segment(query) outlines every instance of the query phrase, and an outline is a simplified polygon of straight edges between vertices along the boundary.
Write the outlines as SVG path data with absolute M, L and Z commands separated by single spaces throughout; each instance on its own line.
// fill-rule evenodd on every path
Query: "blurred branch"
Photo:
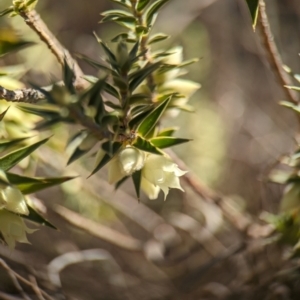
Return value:
M 293 91 L 284 87 L 284 86 L 288 85 L 292 85 L 291 79 L 288 74 L 284 71 L 283 67 L 283 63 L 279 53 L 271 30 L 270 25 L 266 11 L 266 6 L 264 0 L 259 0 L 259 21 L 257 25 L 259 26 L 262 36 L 263 40 L 263 44 L 270 64 L 272 69 L 280 84 L 285 94 L 289 101 L 295 104 L 298 104 L 298 99 L 296 95 Z
M 20 281 L 29 286 L 35 291 L 35 290 L 37 287 L 40 291 L 43 296 L 48 300 L 53 300 L 53 298 L 44 291 L 40 289 L 33 283 L 29 281 L 17 273 L 12 270 L 3 259 L 0 258 L 0 264 L 7 272 L 11 278 L 14 284 L 14 285 L 21 295 L 22 295 L 23 299 L 30 300 L 30 298 L 26 295 L 21 286 L 19 282 Z
M 121 248 L 132 251 L 138 251 L 142 249 L 142 244 L 139 240 L 129 236 L 123 234 L 110 228 L 85 218 L 78 214 L 64 207 L 57 205 L 54 209 L 60 216 L 66 220 L 71 224 L 76 227 L 88 232 L 92 235 L 97 237 Z
M 18 291 L 22 297 L 23 299 L 30 300 L 30 299 L 26 293 L 25 293 L 18 280 L 14 271 L 8 266 L 4 260 L 0 258 L 0 265 L 6 270 L 12 281 L 15 287 Z
M 22 298 L 17 297 L 9 295 L 9 294 L 4 293 L 0 291 L 0 299 L 5 300 L 22 300 Z
M 103 249 L 88 249 L 90 250 L 85 250 L 73 252 L 66 253 L 59 256 L 53 259 L 48 265 L 48 273 L 49 279 L 51 283 L 58 287 L 61 287 L 60 272 L 68 266 L 72 264 L 80 263 L 86 261 L 108 261 L 110 264 L 110 273 L 114 272 L 122 274 L 122 270 L 115 260 L 109 252 Z M 126 285 L 124 278 L 123 279 L 123 284 Z M 107 275 L 112 275 L 111 273 Z
M 51 51 L 56 57 L 59 63 L 63 66 L 65 60 L 74 70 L 75 78 L 74 85 L 77 90 L 81 90 L 88 86 L 88 84 L 82 77 L 83 73 L 77 62 L 73 59 L 68 50 L 66 50 L 56 38 L 41 18 L 39 14 L 34 10 L 30 11 L 26 11 L 20 12 L 20 15 L 24 20 L 29 27 L 34 31 L 35 31 L 40 38 L 48 47 Z
M 253 222 L 249 216 L 238 211 L 233 208 L 228 202 L 224 196 L 217 193 L 208 187 L 203 183 L 201 181 L 196 175 L 190 171 L 182 177 L 185 181 L 193 190 L 197 194 L 206 201 L 215 203 L 219 207 L 223 213 L 225 218 L 237 229 L 240 231 L 245 232 L 250 224 Z M 179 167 L 179 168 L 184 170 L 188 170 L 188 167 L 186 165 L 173 151 L 169 150 L 168 153 L 174 161 Z
M 5 87 L 0 86 L 0 99 L 3 99 L 9 102 L 13 102 L 32 103 L 36 103 L 41 100 L 45 99 L 45 95 L 40 92 L 37 90 L 31 88 L 15 90 L 10 90 L 3 88 Z
M 38 285 L 35 277 L 31 275 L 29 275 L 29 278 L 31 282 L 33 285 L 32 287 L 34 291 L 36 294 L 38 300 L 45 300 L 45 298 L 44 298 Z

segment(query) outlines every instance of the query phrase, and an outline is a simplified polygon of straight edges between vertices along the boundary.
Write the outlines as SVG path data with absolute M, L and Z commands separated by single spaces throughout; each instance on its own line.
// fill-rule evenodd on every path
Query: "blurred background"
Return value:
M 77 179 L 38 194 L 35 201 L 47 214 L 47 218 L 58 227 L 58 231 L 44 227 L 28 237 L 32 245 L 19 244 L 14 252 L 0 244 L 0 255 L 11 268 L 26 278 L 35 278 L 39 286 L 55 299 L 126 299 L 130 300 L 177 299 L 299 299 L 299 274 L 290 270 L 283 276 L 282 271 L 292 266 L 282 258 L 282 248 L 259 238 L 251 239 L 240 229 L 245 220 L 224 215 L 224 207 L 197 194 L 182 180 L 185 193 L 173 189 L 164 203 L 162 196 L 157 201 L 150 201 L 144 197 L 137 203 L 131 182 L 125 183 L 118 192 L 106 182 L 106 168 L 89 179 L 85 179 L 92 168 L 94 157 L 86 157 L 65 168 L 69 149 L 65 150 L 65 145 L 72 128 L 55 127 L 51 144 L 41 149 L 36 158 L 38 166 L 27 168 L 28 173 L 40 175 L 81 175 Z M 166 119 L 164 124 L 181 126 L 177 136 L 189 138 L 194 141 L 174 148 L 177 154 L 204 185 L 221 193 L 228 211 L 257 222 L 262 211 L 277 212 L 283 187 L 267 182 L 268 173 L 282 155 L 291 153 L 296 145 L 295 141 L 298 125 L 293 113 L 277 104 L 286 98 L 270 68 L 261 44 L 259 32 L 253 33 L 250 17 L 244 0 L 172 0 L 163 9 L 157 20 L 154 31 L 170 34 L 171 38 L 158 45 L 167 49 L 173 46 L 183 45 L 185 59 L 199 57 L 199 62 L 188 67 L 186 78 L 201 83 L 202 87 L 189 102 L 195 107 L 196 113 L 181 113 L 176 120 Z M 109 1 L 40 0 L 37 11 L 62 44 L 73 53 L 82 53 L 99 61 L 102 52 L 91 32 L 95 31 L 105 42 L 121 30 L 114 24 L 99 24 L 101 11 L 118 7 Z M 12 28 L 23 38 L 37 44 L 0 60 L 0 66 L 22 64 L 26 68 L 19 79 L 27 85 L 30 81 L 45 86 L 55 79 L 60 80 L 60 67 L 55 58 L 19 17 L 11 18 L 0 18 L 0 28 Z M 300 72 L 299 50 L 300 8 L 297 0 L 266 0 L 267 11 L 275 39 L 283 60 L 295 73 Z M 24 299 L 16 289 L 7 272 L 0 270 L 0 299 Z M 45 299 L 25 284 L 24 289 L 30 299 Z M 94 69 L 80 61 L 80 65 L 86 74 L 97 75 Z M 10 5 L 10 0 L 1 0 L 0 11 Z

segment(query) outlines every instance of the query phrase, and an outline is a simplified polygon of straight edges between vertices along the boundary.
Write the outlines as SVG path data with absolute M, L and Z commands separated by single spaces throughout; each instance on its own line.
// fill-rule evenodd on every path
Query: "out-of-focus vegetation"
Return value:
M 270 183 L 268 178 L 270 171 L 283 156 L 292 154 L 296 147 L 295 136 L 298 129 L 298 121 L 291 111 L 279 105 L 279 101 L 286 99 L 265 57 L 259 34 L 252 31 L 251 20 L 244 0 L 172 0 L 161 11 L 153 31 L 169 33 L 172 37 L 160 44 L 167 49 L 182 44 L 184 59 L 199 57 L 199 62 L 186 67 L 189 72 L 186 78 L 201 83 L 201 89 L 194 94 L 189 102 L 195 109 L 194 113 L 183 112 L 176 117 L 176 126 L 181 127 L 175 136 L 188 138 L 194 141 L 175 147 L 174 151 L 201 180 L 204 184 L 226 196 L 219 202 L 201 197 L 183 180 L 184 194 L 176 190 L 171 190 L 167 200 L 150 201 L 143 195 L 138 203 L 132 182 L 125 182 L 118 191 L 107 183 L 107 168 L 86 180 L 93 167 L 96 151 L 66 167 L 67 162 L 75 146 L 65 149 L 68 140 L 80 127 L 58 126 L 39 133 L 43 137 L 54 135 L 35 155 L 22 161 L 16 171 L 23 171 L 28 176 L 54 177 L 61 176 L 79 176 L 59 186 L 36 193 L 33 202 L 59 230 L 44 227 L 28 237 L 31 244 L 18 244 L 14 252 L 0 244 L 0 257 L 15 271 L 39 286 L 55 299 L 205 299 L 299 299 L 299 267 L 297 261 L 287 260 L 281 245 L 263 237 L 270 227 L 260 219 L 262 212 L 278 213 L 283 192 L 282 185 Z M 40 0 L 37 10 L 54 34 L 72 54 L 80 53 L 97 60 L 104 54 L 91 32 L 96 31 L 103 41 L 108 41 L 121 30 L 113 23 L 98 24 L 101 11 L 117 7 L 109 1 Z M 20 17 L 0 18 L 0 49 L 3 33 L 9 30 L 9 39 L 18 34 L 21 40 L 36 44 L 0 58 L 0 74 L 5 70 L 10 76 L 0 76 L 0 85 L 12 90 L 32 84 L 46 86 L 61 79 L 61 69 L 55 57 Z M 296 0 L 282 1 L 270 1 L 265 2 L 272 30 L 284 62 L 296 73 L 300 73 L 299 48 L 300 9 Z M 25 133 L 42 119 L 16 109 L 13 103 L 5 116 L 6 123 L 0 123 L 2 138 L 19 138 L 18 126 L 22 123 Z M 18 299 L 45 299 L 27 284 L 21 283 L 25 293 L 18 291 L 8 273 L 0 269 L 0 298 L 13 295 Z M 290 228 L 292 246 L 298 233 L 298 218 L 274 219 L 268 215 L 266 219 L 279 228 Z M 80 65 L 86 74 L 97 76 L 97 71 L 80 59 Z M 167 116 L 163 123 L 167 126 L 174 126 L 174 119 Z M 9 6 L 11 1 L 1 0 L 0 10 Z M 239 213 L 255 225 L 243 224 Z M 3 101 L 0 105 L 1 113 L 9 106 Z M 297 257 L 297 244 L 292 255 Z

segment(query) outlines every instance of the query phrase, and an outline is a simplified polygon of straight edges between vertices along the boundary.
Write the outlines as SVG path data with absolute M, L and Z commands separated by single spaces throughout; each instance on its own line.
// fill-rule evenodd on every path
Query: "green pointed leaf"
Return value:
M 110 101 L 105 101 L 105 105 L 109 107 L 114 109 L 115 110 L 121 110 L 122 109 L 120 105 L 117 104 Z
M 122 145 L 122 144 L 118 142 L 106 141 L 108 142 L 104 142 L 101 146 L 104 151 L 111 155 L 113 155 L 119 150 Z
M 57 230 L 57 228 L 47 220 L 40 214 L 36 211 L 29 205 L 27 205 L 27 206 L 29 210 L 29 215 L 22 215 L 22 217 L 36 223 L 52 228 L 56 230 Z
M 0 143 L 0 152 L 6 151 L 7 150 L 12 147 L 21 143 L 25 140 L 31 137 L 23 137 L 25 138 L 20 138 L 11 140 L 4 142 Z
M 95 119 L 97 120 L 101 120 L 101 119 L 105 114 L 106 112 L 101 94 L 101 92 L 104 88 L 106 84 L 105 81 L 105 77 L 104 79 L 100 79 L 94 84 L 93 84 L 91 88 L 82 95 L 81 100 L 88 98 L 88 105 L 93 107 L 98 110 L 97 111 Z
M 133 15 L 129 12 L 123 10 L 113 9 L 112 10 L 108 10 L 104 12 L 101 13 L 102 16 L 114 15 L 121 16 L 129 16 L 133 17 Z
M 148 141 L 144 139 L 143 138 L 138 136 L 133 145 L 134 146 L 139 149 L 150 153 L 155 154 L 162 155 L 162 152 Z
M 291 86 L 285 85 L 284 87 L 291 90 L 300 91 L 300 87 L 298 86 Z
M 161 64 L 162 63 L 158 62 L 153 64 L 148 64 L 143 68 L 131 74 L 130 75 L 130 80 L 129 88 L 130 92 L 132 92 L 152 73 L 156 70 L 158 69 Z
M 252 24 L 254 31 L 256 26 L 258 13 L 259 5 L 259 0 L 246 0 L 247 6 L 248 4 L 248 9 L 249 9 L 252 20 Z
M 134 62 L 137 56 L 137 55 L 139 48 L 140 43 L 139 40 L 134 44 L 134 45 L 130 51 L 129 54 L 129 58 L 132 64 L 133 61 Z
M 141 11 L 149 4 L 151 0 L 139 0 L 137 6 L 137 11 Z
M 132 175 L 132 177 L 136 193 L 138 200 L 140 199 L 140 190 L 142 175 L 142 170 L 139 170 L 135 172 Z
M 19 40 L 12 41 L 6 40 L 1 39 L 1 36 L 0 38 L 0 57 L 5 55 L 6 54 L 23 49 L 24 48 L 34 45 L 35 43 L 27 41 Z
M 81 150 L 80 147 L 77 147 L 72 154 L 68 160 L 67 165 L 71 165 L 70 164 L 78 159 L 88 152 L 91 149 Z
M 298 113 L 300 113 L 300 106 L 299 106 L 287 101 L 282 101 L 278 103 L 283 106 L 291 109 Z
M 171 98 L 170 97 L 168 98 L 157 106 L 140 124 L 137 130 L 139 134 L 140 134 L 143 136 L 147 136 L 147 135 L 156 124 L 159 120 L 170 102 Z
M 146 22 L 147 26 L 152 26 L 153 21 L 155 16 L 158 11 L 163 5 L 169 1 L 170 0 L 159 0 L 157 1 L 156 1 L 148 8 L 146 14 L 145 12 L 146 18 Z
M 127 8 L 131 8 L 130 2 L 126 0 L 125 1 L 123 0 L 110 0 L 110 1 L 118 4 L 123 6 Z
M 54 119 L 43 121 L 41 121 L 35 124 L 34 130 L 43 130 L 48 129 L 53 126 L 57 124 L 62 122 L 66 122 L 67 120 L 63 118 L 52 118 Z
M 113 86 L 106 82 L 104 85 L 104 90 L 111 95 L 118 99 L 120 99 L 120 96 L 118 91 Z
M 149 38 L 148 43 L 148 45 L 153 44 L 167 39 L 171 36 L 167 35 L 166 35 L 162 33 L 157 33 L 159 34 L 156 34 Z
M 157 137 L 168 137 L 173 135 L 175 131 L 176 132 L 179 128 L 177 127 L 168 127 L 170 128 L 166 128 L 162 130 L 158 133 Z
M 98 42 L 99 43 L 100 43 L 105 53 L 106 54 L 111 65 L 115 68 L 117 67 L 117 62 L 116 58 L 114 54 L 104 42 L 102 42 L 102 40 L 98 37 L 96 33 L 94 31 L 94 34 Z
M 151 96 L 147 94 L 137 93 L 139 94 L 135 94 L 130 97 L 129 100 L 128 99 L 130 105 L 133 105 L 137 103 L 145 103 L 150 104 L 151 102 L 150 100 Z
M 106 142 L 102 144 L 102 148 L 107 152 L 107 154 L 104 155 L 102 159 L 96 166 L 92 172 L 88 177 L 88 178 L 90 177 L 97 172 L 109 162 L 118 151 L 121 148 L 122 144 L 117 142 L 114 142 L 113 144 L 109 142 Z M 109 144 L 109 143 L 113 145 L 111 147 Z M 112 155 L 108 154 L 108 153 L 112 153 Z
M 113 72 L 114 72 L 110 67 L 103 65 L 95 60 L 89 57 L 82 54 L 76 54 L 77 57 L 84 60 L 86 62 L 92 66 L 98 69 L 101 69 L 110 73 Z
M 60 112 L 58 107 L 50 106 L 31 106 L 24 104 L 16 106 L 21 110 L 24 111 L 24 112 L 40 116 L 44 118 L 51 119 L 55 118 L 59 118 L 61 117 Z
M 117 42 L 124 41 L 122 40 L 128 41 L 129 35 L 130 34 L 126 33 L 123 32 L 118 34 L 113 38 L 112 37 L 111 42 Z
M 134 129 L 147 117 L 151 110 L 150 109 L 146 109 L 146 110 L 141 112 L 133 117 L 129 122 L 129 127 L 130 129 Z
M 59 185 L 65 182 L 75 178 L 76 177 L 59 177 L 47 178 L 31 177 L 27 177 L 11 173 L 7 172 L 9 173 L 6 173 L 8 179 L 10 183 L 11 184 L 17 187 L 24 195 L 34 193 L 41 190 L 57 185 Z
M 170 147 L 184 143 L 191 141 L 190 139 L 179 138 L 173 137 L 155 137 L 150 140 L 151 143 L 158 148 L 166 148 Z
M 75 88 L 73 84 L 75 79 L 75 74 L 73 70 L 69 65 L 67 61 L 66 57 L 64 58 L 63 71 L 63 79 L 64 83 L 68 90 L 71 94 L 75 94 L 76 93 Z
M 115 190 L 116 190 L 131 176 L 126 176 L 124 177 L 115 184 Z
M 5 111 L 0 114 L 0 121 L 2 121 L 5 116 L 7 112 L 10 107 L 8 107 Z
M 13 12 L 14 12 L 14 8 L 15 7 L 11 6 L 10 7 L 0 12 L 0 17 L 5 16 L 3 15 L 9 14 Z
M 38 142 L 33 144 L 14 151 L 9 153 L 4 156 L 0 157 L 0 169 L 6 171 L 13 167 L 14 166 L 23 159 L 28 156 L 42 145 L 47 142 L 49 139 L 49 137 Z

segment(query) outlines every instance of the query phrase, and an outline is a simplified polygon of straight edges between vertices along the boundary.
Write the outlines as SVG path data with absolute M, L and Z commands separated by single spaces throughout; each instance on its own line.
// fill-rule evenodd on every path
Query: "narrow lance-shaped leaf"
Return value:
M 170 147 L 175 146 L 180 144 L 185 143 L 190 141 L 190 139 L 179 138 L 173 137 L 155 137 L 150 140 L 151 144 L 152 144 L 158 148 L 160 148 L 161 149 Z
M 99 43 L 100 43 L 104 51 L 108 58 L 110 63 L 113 66 L 111 67 L 117 68 L 117 62 L 116 58 L 114 54 L 108 47 L 105 43 L 104 44 L 100 38 L 99 38 L 95 32 L 94 33 L 94 34 L 98 42 Z
M 129 125 L 130 129 L 133 129 L 138 125 L 147 117 L 150 112 L 149 108 L 148 110 L 147 108 L 146 110 L 140 113 L 135 116 L 129 121 Z
M 174 133 L 175 132 L 180 128 L 176 127 L 168 127 L 170 128 L 165 128 L 160 131 L 157 136 L 157 137 L 161 137 L 161 136 L 165 137 L 172 136 Z
M 131 80 L 129 86 L 130 93 L 131 92 L 133 92 L 149 75 L 159 68 L 160 64 L 160 62 L 157 62 L 157 63 L 146 65 L 145 67 L 138 71 L 130 75 L 131 76 Z
M 140 199 L 140 190 L 142 174 L 142 170 L 139 170 L 135 172 L 132 175 L 132 177 L 136 193 L 138 200 Z
M 151 130 L 156 124 L 159 120 L 162 115 L 170 102 L 171 98 L 172 97 L 169 97 L 154 109 L 140 124 L 138 128 L 138 133 L 145 137 Z
M 151 0 L 139 0 L 137 5 L 137 9 L 138 11 L 142 11 L 149 3 Z
M 86 62 L 92 66 L 99 69 L 103 69 L 104 71 L 113 72 L 113 71 L 110 67 L 103 65 L 95 60 L 89 57 L 82 54 L 76 54 L 77 57 L 84 60 Z
M 9 180 L 10 184 L 15 185 L 22 193 L 23 194 L 27 194 L 34 193 L 41 190 L 57 185 L 58 185 L 75 178 L 76 177 L 57 177 L 49 178 L 29 177 L 23 176 L 16 174 L 10 173 L 6 173 L 7 179 Z
M 143 151 L 148 152 L 154 154 L 162 155 L 162 152 L 148 141 L 144 139 L 143 138 L 138 136 L 134 143 L 133 142 L 133 146 Z
M 14 8 L 15 7 L 11 6 L 10 7 L 2 11 L 0 11 L 0 17 L 5 16 L 3 15 L 9 14 L 13 12 L 14 12 Z
M 100 161 L 99 161 L 94 169 L 88 178 L 97 172 L 109 162 L 118 151 L 121 148 L 122 144 L 118 142 L 114 142 L 111 147 L 106 143 L 104 143 L 105 145 L 106 146 L 101 148 L 105 148 L 106 154 L 104 154 Z M 112 152 L 112 155 L 109 154 L 109 152 Z M 102 151 L 101 149 L 100 151 Z M 111 148 L 113 149 L 110 149 Z
M 116 190 L 131 176 L 126 176 L 124 177 L 115 184 L 115 190 Z
M 162 33 L 157 33 L 159 34 L 153 35 L 153 36 L 149 38 L 148 45 L 153 44 L 167 39 L 171 36 L 166 35 Z
M 11 140 L 4 142 L 0 143 L 0 152 L 4 151 L 10 148 L 11 147 L 12 147 L 21 143 L 25 140 L 31 137 L 23 137 L 25 138 L 20 138 Z
M 104 90 L 111 95 L 118 99 L 120 99 L 120 96 L 118 92 L 113 86 L 106 82 L 104 85 Z
M 153 20 L 155 15 L 158 11 L 165 3 L 169 1 L 170 0 L 159 0 L 155 2 L 147 9 L 146 16 L 146 22 L 147 26 L 151 26 L 153 22 Z
M 22 217 L 36 223 L 47 226 L 56 230 L 57 230 L 57 228 L 47 220 L 40 214 L 36 211 L 29 205 L 27 205 L 29 211 L 29 215 L 22 215 Z
M 68 63 L 66 57 L 64 58 L 63 73 L 63 80 L 68 90 L 71 94 L 75 94 L 75 89 L 73 83 L 74 83 L 75 75 L 73 70 L 69 64 Z
M 246 2 L 250 12 L 252 20 L 252 24 L 254 31 L 256 26 L 258 13 L 259 5 L 259 0 L 246 0 Z
M 278 103 L 283 106 L 291 109 L 298 113 L 300 113 L 300 106 L 299 106 L 287 101 L 282 101 Z
M 78 159 L 88 152 L 91 149 L 87 149 L 81 150 L 80 147 L 76 147 L 76 148 L 68 160 L 67 165 L 71 165 L 70 164 Z
M 38 142 L 33 144 L 11 152 L 0 158 L 0 169 L 6 171 L 13 167 L 14 166 L 23 159 L 28 156 L 34 151 L 49 140 L 49 137 Z
M 134 61 L 137 55 L 137 54 L 139 47 L 140 43 L 141 42 L 137 41 L 132 48 L 129 53 L 129 58 L 131 61 L 132 62 Z
M 0 121 L 2 121 L 5 116 L 7 112 L 10 107 L 8 107 L 5 111 L 0 114 Z

